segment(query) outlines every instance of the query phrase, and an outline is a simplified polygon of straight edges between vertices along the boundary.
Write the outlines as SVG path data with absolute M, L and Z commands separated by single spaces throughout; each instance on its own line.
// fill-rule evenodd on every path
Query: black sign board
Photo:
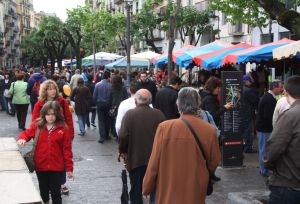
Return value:
M 222 117 L 221 135 L 223 139 L 222 142 L 222 164 L 224 167 L 243 166 L 243 161 L 242 157 L 243 153 L 243 132 L 242 104 L 243 82 L 243 73 L 236 71 L 225 71 L 221 73 L 222 84 L 223 82 L 221 104 L 224 105 L 230 102 L 233 103 L 234 108 L 225 112 Z

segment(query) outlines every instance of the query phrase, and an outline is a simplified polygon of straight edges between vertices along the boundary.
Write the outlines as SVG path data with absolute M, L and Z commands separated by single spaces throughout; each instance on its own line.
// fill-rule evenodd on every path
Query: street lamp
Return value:
M 220 35 L 219 24 L 219 20 L 220 20 L 218 15 L 217 15 L 213 12 L 212 11 L 209 15 L 209 18 L 214 19 L 218 18 L 217 19 L 217 24 L 218 22 L 217 27 L 218 31 L 218 35 L 217 39 L 220 39 Z
M 131 6 L 133 2 L 133 0 L 124 0 L 124 1 L 126 4 L 127 17 L 126 26 L 127 33 L 126 40 L 126 47 L 127 63 L 127 70 L 126 68 L 127 74 L 127 85 L 129 88 L 130 82 L 131 75 L 130 74 L 131 70 L 130 63 L 131 63 L 130 56 L 130 49 L 131 45 L 130 34 L 130 18 Z

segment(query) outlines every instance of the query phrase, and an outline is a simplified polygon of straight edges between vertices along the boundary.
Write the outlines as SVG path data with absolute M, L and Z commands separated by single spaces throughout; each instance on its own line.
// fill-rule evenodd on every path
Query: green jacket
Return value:
M 26 92 L 28 83 L 23 81 L 24 80 L 19 80 L 17 81 L 12 83 L 10 87 L 9 92 L 13 98 L 12 101 L 13 104 L 30 104 L 29 97 Z

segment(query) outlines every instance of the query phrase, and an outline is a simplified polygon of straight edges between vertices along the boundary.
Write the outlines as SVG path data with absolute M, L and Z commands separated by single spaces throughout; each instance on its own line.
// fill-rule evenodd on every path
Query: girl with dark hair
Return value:
M 18 144 L 23 146 L 31 139 L 37 136 L 36 148 L 34 154 L 35 168 L 39 184 L 40 194 L 44 203 L 49 203 L 49 192 L 50 192 L 53 204 L 62 204 L 61 193 L 61 178 L 64 173 L 65 167 L 66 169 L 68 178 L 73 178 L 73 157 L 71 139 L 68 133 L 69 129 L 65 123 L 64 118 L 60 110 L 59 103 L 56 101 L 48 101 L 43 107 L 40 112 L 40 116 L 33 122 L 29 128 L 22 132 L 18 139 Z
M 114 75 L 112 79 L 112 89 L 109 101 L 110 107 L 109 115 L 111 119 L 111 131 L 114 137 L 117 138 L 117 135 L 115 127 L 117 114 L 119 105 L 124 100 L 128 98 L 128 94 L 126 89 L 123 85 L 122 78 L 120 75 Z

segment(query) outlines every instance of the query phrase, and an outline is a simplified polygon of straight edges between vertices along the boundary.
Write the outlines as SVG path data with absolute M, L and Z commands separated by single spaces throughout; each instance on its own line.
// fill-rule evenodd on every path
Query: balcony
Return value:
M 228 33 L 231 35 L 235 36 L 239 36 L 244 35 L 243 28 L 243 24 L 239 22 L 238 23 L 234 25 L 228 24 Z
M 16 34 L 17 33 L 20 31 L 18 26 L 17 26 L 16 27 L 15 26 L 13 30 Z
M 161 31 L 157 29 L 156 28 L 153 32 L 153 40 L 155 41 L 159 41 L 163 40 L 163 36 Z
M 0 47 L 0 56 L 4 55 L 5 53 L 4 48 L 2 47 Z
M 4 43 L 3 39 L 1 37 L 0 39 L 0 45 L 1 47 Z
M 125 1 L 123 0 L 114 0 L 114 4 L 120 5 L 121 4 Z
M 14 42 L 15 46 L 19 46 L 20 44 L 20 42 L 21 41 L 17 40 Z
M 16 49 L 11 49 L 11 53 L 14 54 L 16 54 Z

